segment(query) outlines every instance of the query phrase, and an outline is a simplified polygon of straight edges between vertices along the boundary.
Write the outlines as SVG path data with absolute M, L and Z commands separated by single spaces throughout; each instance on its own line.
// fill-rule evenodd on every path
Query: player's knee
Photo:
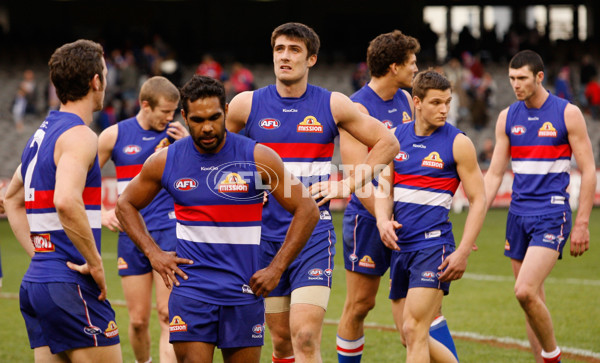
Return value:
M 374 308 L 375 304 L 375 296 L 369 296 L 369 297 L 358 299 L 357 301 L 351 302 L 349 307 L 352 315 L 357 319 L 364 320 L 370 311 Z
M 521 305 L 524 306 L 528 305 L 530 303 L 534 300 L 536 296 L 535 292 L 531 289 L 523 286 L 517 285 L 516 285 L 514 289 L 514 293 L 516 298 Z
M 147 331 L 149 327 L 149 323 L 148 319 L 131 317 L 130 320 L 130 329 L 132 329 L 136 334 Z
M 169 325 L 169 315 L 168 306 L 166 305 L 164 306 L 158 306 L 157 308 L 158 318 L 161 323 Z
M 314 352 L 318 347 L 318 341 L 319 334 L 309 329 L 302 327 L 297 331 L 293 333 L 292 339 L 294 347 L 294 350 L 299 350 L 305 353 Z

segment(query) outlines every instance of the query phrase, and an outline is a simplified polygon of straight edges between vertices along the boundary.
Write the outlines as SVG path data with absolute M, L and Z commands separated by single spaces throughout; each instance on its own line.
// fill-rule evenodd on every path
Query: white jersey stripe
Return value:
M 56 212 L 52 212 L 50 213 L 33 213 L 27 214 L 30 230 L 32 233 L 64 230 Z M 87 217 L 91 228 L 96 229 L 101 228 L 101 210 L 86 210 Z
M 441 193 L 429 191 L 411 189 L 400 187 L 394 187 L 394 201 L 397 202 L 409 203 L 432 206 L 440 206 L 449 210 L 451 208 L 452 200 L 452 195 L 445 193 Z
M 261 227 L 259 226 L 229 227 L 201 226 L 188 226 L 177 223 L 176 230 L 178 239 L 182 239 L 187 241 L 203 243 L 224 244 L 255 245 L 260 245 Z
M 287 169 L 296 177 L 305 177 L 318 176 L 329 175 L 331 172 L 331 162 L 327 161 L 299 162 L 291 162 L 287 161 L 283 163 Z
M 127 180 L 125 181 L 118 181 L 117 184 L 117 189 L 118 195 L 121 195 L 124 190 L 130 181 L 131 180 Z
M 517 174 L 522 174 L 545 175 L 549 173 L 561 173 L 570 171 L 570 160 L 564 159 L 558 159 L 554 161 L 518 161 L 512 160 L 512 166 L 513 172 Z

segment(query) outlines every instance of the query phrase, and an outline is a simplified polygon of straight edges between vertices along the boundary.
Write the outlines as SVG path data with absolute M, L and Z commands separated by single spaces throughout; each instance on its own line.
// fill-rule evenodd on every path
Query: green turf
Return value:
M 485 336 L 506 337 L 526 341 L 523 314 L 513 295 L 513 282 L 509 260 L 503 256 L 504 229 L 507 210 L 492 210 L 487 216 L 483 230 L 478 241 L 479 250 L 471 255 L 467 269 L 468 274 L 498 276 L 504 278 L 499 281 L 482 281 L 467 277 L 452 284 L 451 293 L 444 299 L 443 310 L 452 332 L 472 332 Z M 566 253 L 563 260 L 558 263 L 546 284 L 547 303 L 552 314 L 557 338 L 559 345 L 600 353 L 600 265 L 600 249 L 597 244 L 600 239 L 600 225 L 592 221 L 600 220 L 600 209 L 594 209 L 591 220 L 591 250 L 581 257 L 575 259 Z M 0 362 L 20 362 L 33 360 L 16 298 L 20 282 L 28 264 L 27 257 L 14 238 L 6 221 L 0 221 L 0 243 L 2 254 L 2 265 L 5 277 L 0 300 Z M 487 343 L 476 342 L 458 338 L 456 344 L 462 362 L 499 362 L 523 363 L 533 361 L 530 353 L 521 349 L 500 347 Z M 367 329 L 363 362 L 405 361 L 405 351 L 396 332 L 387 330 Z M 345 282 L 342 258 L 341 229 L 341 214 L 335 213 L 334 218 L 338 239 L 332 293 L 326 319 L 333 322 L 340 317 L 345 296 Z M 107 230 L 103 230 L 103 253 L 110 299 L 114 302 L 122 301 L 123 297 L 116 267 L 116 235 Z M 389 282 L 384 276 L 377 298 L 377 305 L 367 318 L 367 322 L 381 325 L 385 328 L 393 326 L 387 294 Z M 125 307 L 115 306 L 125 362 L 132 362 L 134 358 L 127 336 L 128 315 Z M 322 350 L 324 362 L 336 362 L 335 342 L 336 326 L 327 323 L 323 328 Z M 158 322 L 153 311 L 152 328 L 154 361 L 158 362 Z M 457 240 L 459 241 L 466 214 L 451 214 Z M 271 349 L 268 331 L 261 362 L 270 362 Z M 218 350 L 215 354 L 215 362 L 222 362 Z M 563 362 L 584 362 L 575 360 L 563 360 Z

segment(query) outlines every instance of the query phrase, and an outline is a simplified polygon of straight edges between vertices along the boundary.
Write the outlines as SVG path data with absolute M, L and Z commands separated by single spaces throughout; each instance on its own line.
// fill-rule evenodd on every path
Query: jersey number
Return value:
M 32 176 L 36 165 L 39 151 L 43 140 L 45 136 L 45 131 L 38 129 L 35 133 L 31 142 L 29 148 L 37 147 L 35 154 L 29 163 L 25 174 L 24 183 L 25 197 L 25 201 L 35 201 L 35 189 L 31 187 Z

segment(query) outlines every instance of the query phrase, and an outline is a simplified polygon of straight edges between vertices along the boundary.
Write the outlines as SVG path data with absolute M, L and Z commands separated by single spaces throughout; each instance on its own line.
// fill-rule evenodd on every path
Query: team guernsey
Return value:
M 402 146 L 400 153 L 394 158 L 394 219 L 404 226 L 397 230 L 398 244 L 402 252 L 409 252 L 446 244 L 454 245 L 452 226 L 448 216 L 454 194 L 460 183 L 453 154 L 454 139 L 461 131 L 447 123 L 428 136 L 416 136 L 414 129 L 414 124 L 410 123 L 399 126 L 394 133 Z
M 118 133 L 111 157 L 115 164 L 118 192 L 119 196 L 121 194 L 131 179 L 138 175 L 141 170 L 144 163 L 154 152 L 170 145 L 171 141 L 166 132 L 166 129 L 162 131 L 150 130 L 144 130 L 140 125 L 135 117 L 118 122 Z M 143 218 L 149 231 L 153 231 L 171 228 L 174 228 L 175 224 L 173 213 L 173 200 L 165 190 L 161 190 L 159 193 L 149 205 L 140 211 Z M 121 235 L 126 236 L 126 232 L 121 232 Z
M 308 84 L 306 92 L 300 98 L 286 98 L 279 95 L 274 84 L 253 92 L 251 113 L 246 123 L 246 136 L 275 150 L 283 160 L 285 167 L 307 187 L 319 181 L 330 180 L 331 162 L 334 150 L 334 139 L 339 133 L 331 112 L 330 104 L 331 92 L 319 87 Z M 286 211 L 274 198 L 270 198 L 263 209 L 262 239 L 273 242 L 283 242 L 293 215 Z M 320 207 L 320 220 L 314 230 L 312 235 L 333 229 L 328 203 Z
M 161 185 L 173 198 L 175 205 L 177 240 L 176 252 L 178 257 L 190 259 L 195 262 L 191 265 L 178 265 L 190 278 L 172 289 L 172 294 L 197 300 L 209 304 L 230 306 L 256 303 L 260 298 L 255 296 L 248 285 L 251 277 L 259 268 L 259 253 L 263 191 L 256 183 L 256 165 L 254 161 L 255 141 L 239 135 L 227 132 L 223 148 L 216 154 L 202 154 L 197 150 L 191 137 L 187 137 L 169 146 Z
M 508 111 L 505 131 L 509 138 L 511 146 L 510 150 L 514 175 L 512 199 L 509 211 L 515 215 L 527 216 L 566 211 L 570 210 L 569 201 L 569 195 L 566 190 L 570 181 L 570 163 L 572 151 L 569 142 L 564 117 L 564 112 L 568 101 L 551 94 L 540 108 L 528 108 L 522 100 L 511 105 Z
M 57 139 L 66 131 L 76 126 L 85 125 L 81 119 L 74 114 L 56 111 L 51 111 L 46 119 L 35 133 L 29 140 L 22 155 L 21 175 L 23 180 L 25 193 L 25 206 L 31 234 L 31 240 L 34 246 L 35 254 L 23 279 L 30 282 L 69 282 L 81 284 L 86 282 L 95 284 L 92 278 L 71 270 L 66 266 L 66 262 L 70 261 L 76 264 L 84 264 L 85 260 L 67 236 L 58 217 L 57 211 L 54 204 L 54 195 L 56 168 L 54 160 L 54 150 Z M 100 252 L 101 238 L 101 174 L 97 157 L 93 166 L 88 172 L 83 197 L 86 214 L 94 236 L 96 247 Z

